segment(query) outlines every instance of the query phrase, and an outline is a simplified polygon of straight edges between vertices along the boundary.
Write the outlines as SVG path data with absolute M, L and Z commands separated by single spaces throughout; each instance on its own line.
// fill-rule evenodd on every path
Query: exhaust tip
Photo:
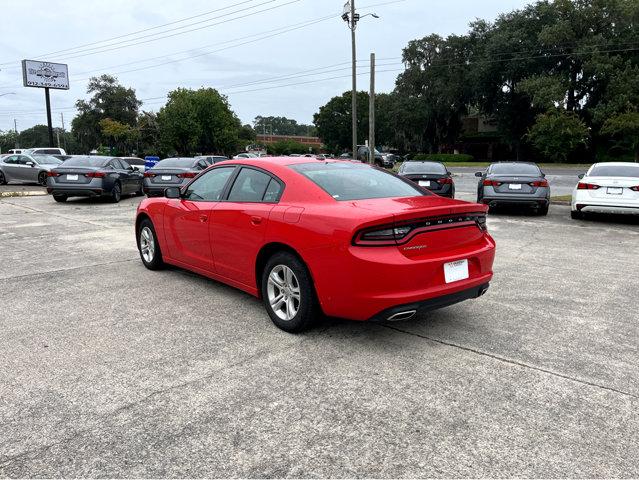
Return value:
M 411 318 L 416 314 L 416 310 L 408 310 L 410 311 L 405 311 L 396 313 L 392 315 L 387 318 L 387 321 L 399 321 L 406 320 Z

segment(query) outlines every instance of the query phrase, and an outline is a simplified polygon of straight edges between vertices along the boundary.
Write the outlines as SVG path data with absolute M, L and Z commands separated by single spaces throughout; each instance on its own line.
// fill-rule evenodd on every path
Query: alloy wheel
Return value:
M 143 258 L 147 263 L 151 263 L 153 261 L 155 254 L 155 243 L 153 233 L 150 228 L 145 226 L 140 232 L 140 250 Z
M 268 300 L 273 312 L 282 320 L 289 321 L 295 318 L 299 310 L 301 297 L 299 281 L 292 269 L 284 265 L 277 265 L 271 271 L 268 278 L 267 288 Z
M 47 184 L 47 175 L 45 172 L 41 172 L 38 177 L 38 183 L 42 186 L 46 186 Z

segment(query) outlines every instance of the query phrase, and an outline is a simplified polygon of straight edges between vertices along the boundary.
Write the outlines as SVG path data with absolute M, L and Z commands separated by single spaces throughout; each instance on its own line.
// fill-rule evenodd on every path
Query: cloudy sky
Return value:
M 251 123 L 256 115 L 288 116 L 302 123 L 311 123 L 313 114 L 332 97 L 350 89 L 350 33 L 340 16 L 345 0 L 199 0 L 168 2 L 153 0 L 2 0 L 2 27 L 0 35 L 0 130 L 12 129 L 16 118 L 19 131 L 39 123 L 46 124 L 43 90 L 23 87 L 19 60 L 26 58 L 68 63 L 71 86 L 69 91 L 52 91 L 53 124 L 60 127 L 62 111 L 67 127 L 74 114 L 73 105 L 77 99 L 86 97 L 86 83 L 90 76 L 105 73 L 115 74 L 123 85 L 133 87 L 144 104 L 142 109 L 157 111 L 163 104 L 167 92 L 177 87 L 198 88 L 202 86 L 217 88 L 228 97 L 232 107 L 244 123 Z M 368 90 L 367 59 L 372 51 L 378 57 L 378 91 L 390 91 L 401 68 L 401 51 L 408 41 L 433 33 L 444 35 L 466 32 L 469 22 L 477 18 L 494 19 L 499 13 L 522 7 L 528 2 L 521 0 L 356 0 L 359 14 L 376 12 L 381 18 L 365 17 L 358 26 L 358 57 L 360 64 L 359 88 Z

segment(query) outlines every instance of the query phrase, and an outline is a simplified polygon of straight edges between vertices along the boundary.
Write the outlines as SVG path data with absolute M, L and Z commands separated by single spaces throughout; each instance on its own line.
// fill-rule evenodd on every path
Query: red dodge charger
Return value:
M 480 296 L 486 291 L 492 277 L 495 243 L 486 230 L 486 206 L 443 198 L 393 174 L 361 163 L 284 157 L 245 159 L 221 162 L 203 172 L 186 186 L 166 188 L 164 198 L 147 198 L 139 205 L 136 222 L 136 237 L 142 261 L 147 268 L 154 270 L 166 263 L 194 271 L 262 298 L 268 314 L 277 326 L 291 333 L 307 329 L 320 314 L 356 320 L 400 320 L 412 317 L 417 311 L 435 309 Z

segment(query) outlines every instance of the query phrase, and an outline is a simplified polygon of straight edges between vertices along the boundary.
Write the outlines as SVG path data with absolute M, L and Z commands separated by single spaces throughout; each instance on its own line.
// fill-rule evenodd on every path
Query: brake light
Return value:
M 89 172 L 85 174 L 86 177 L 91 178 L 102 178 L 106 176 L 106 173 L 104 172 Z
M 533 187 L 548 187 L 549 185 L 548 181 L 544 179 L 545 180 L 531 182 L 529 185 Z
M 483 181 L 483 185 L 486 186 L 498 186 L 502 185 L 502 182 L 500 182 L 493 180 L 486 179 Z
M 598 185 L 591 184 L 587 183 L 579 182 L 577 188 L 579 190 L 595 190 L 600 188 L 600 186 Z
M 634 191 L 639 192 L 639 185 L 631 187 L 630 186 L 630 190 Z
M 444 177 L 437 180 L 437 182 L 443 185 L 446 184 L 453 184 L 453 182 L 452 178 L 448 177 Z
M 184 173 L 177 174 L 177 177 L 180 178 L 194 178 L 198 174 L 190 172 L 186 172 Z
M 53 171 L 49 171 L 48 173 L 47 171 L 47 176 L 50 177 L 59 177 L 61 174 L 57 172 Z
M 154 173 L 149 172 L 145 172 L 143 176 L 147 178 L 152 178 L 156 176 L 156 174 Z

